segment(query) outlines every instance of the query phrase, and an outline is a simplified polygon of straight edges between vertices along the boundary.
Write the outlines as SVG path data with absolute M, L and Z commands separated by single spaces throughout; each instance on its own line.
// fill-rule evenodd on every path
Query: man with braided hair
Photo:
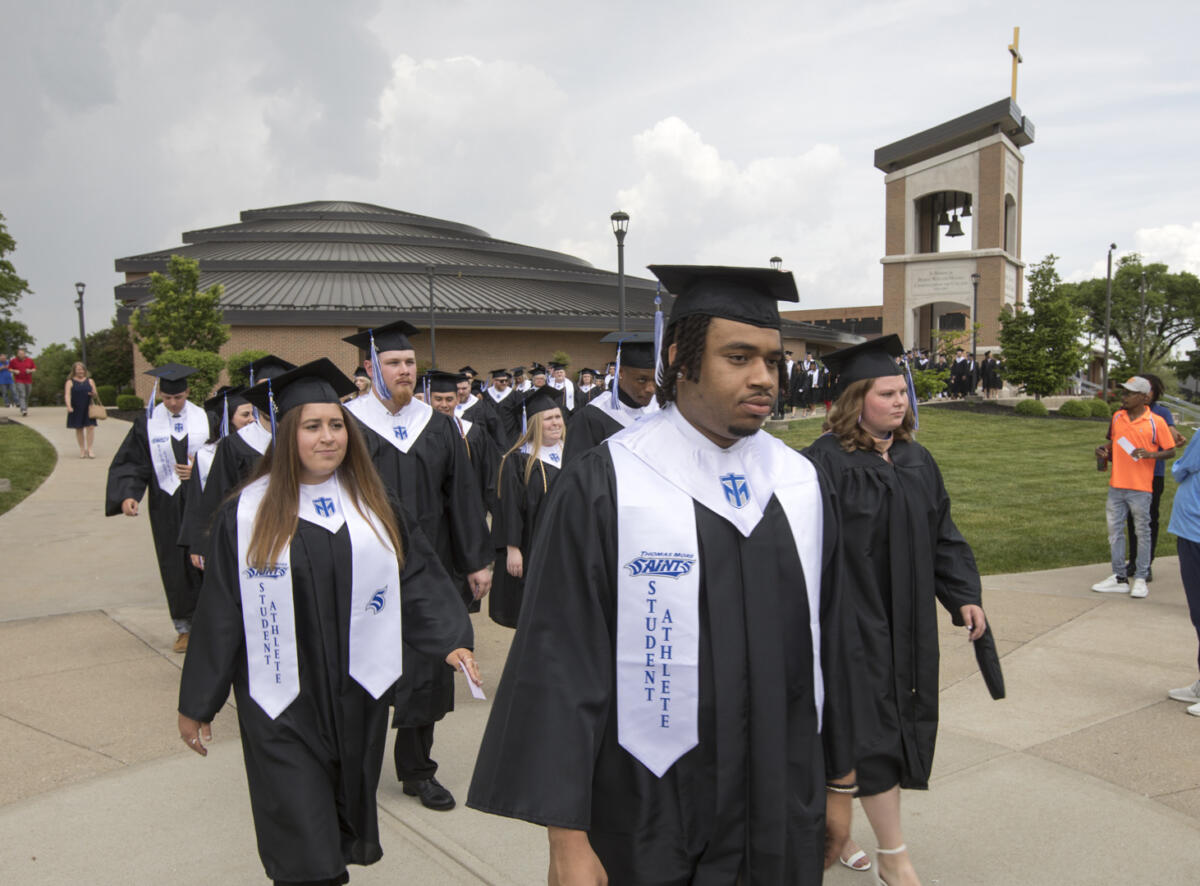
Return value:
M 786 272 L 741 268 L 650 266 L 676 297 L 663 348 L 664 382 L 655 394 L 662 410 L 627 427 L 567 465 L 552 491 L 529 557 L 522 614 L 481 747 L 467 803 L 475 808 L 547 826 L 551 884 L 817 884 L 846 832 L 853 782 L 843 658 L 847 628 L 837 589 L 840 552 L 837 516 L 812 462 L 760 430 L 775 401 L 783 355 L 776 300 L 797 300 L 793 278 Z

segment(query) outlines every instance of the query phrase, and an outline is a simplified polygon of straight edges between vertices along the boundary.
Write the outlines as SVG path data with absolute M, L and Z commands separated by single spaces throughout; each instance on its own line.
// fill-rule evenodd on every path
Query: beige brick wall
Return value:
M 996 143 L 979 151 L 979 190 L 978 206 L 972 208 L 977 234 L 977 248 L 999 248 L 1003 247 L 1004 225 L 1004 171 L 1005 149 L 1003 145 Z
M 886 184 L 885 231 L 885 255 L 905 254 L 905 227 L 908 211 L 905 182 L 904 178 L 898 178 Z
M 905 266 L 901 264 L 888 264 L 883 266 L 883 313 L 882 334 L 886 335 L 894 333 L 903 337 L 904 333 L 905 289 Z

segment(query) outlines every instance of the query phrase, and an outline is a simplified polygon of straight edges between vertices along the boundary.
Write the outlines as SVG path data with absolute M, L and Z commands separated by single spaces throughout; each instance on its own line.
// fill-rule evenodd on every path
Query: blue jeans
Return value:
M 1117 576 L 1126 577 L 1126 553 L 1125 524 L 1127 515 L 1132 517 L 1137 538 L 1137 545 L 1134 578 L 1148 578 L 1151 554 L 1150 513 L 1152 492 L 1123 489 L 1109 487 L 1106 508 L 1106 513 L 1113 572 Z
M 4 406 L 6 407 L 17 404 L 15 391 L 11 382 L 9 383 L 0 383 L 0 397 L 2 397 Z

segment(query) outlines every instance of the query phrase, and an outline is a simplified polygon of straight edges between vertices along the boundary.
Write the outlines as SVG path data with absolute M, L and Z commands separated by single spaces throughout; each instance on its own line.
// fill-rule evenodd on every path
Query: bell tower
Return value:
M 1021 220 L 1024 156 L 1021 149 L 1034 142 L 1034 126 L 1016 105 L 1016 72 L 1020 59 L 1017 29 L 1012 43 L 1013 87 L 1012 96 L 875 150 L 874 165 L 885 174 L 886 202 L 885 255 L 883 259 L 883 332 L 899 334 L 905 347 L 931 347 L 935 330 L 962 330 L 969 341 L 973 324 L 978 323 L 977 354 L 998 348 L 999 316 L 1004 306 L 1022 302 L 1024 263 L 1021 259 Z

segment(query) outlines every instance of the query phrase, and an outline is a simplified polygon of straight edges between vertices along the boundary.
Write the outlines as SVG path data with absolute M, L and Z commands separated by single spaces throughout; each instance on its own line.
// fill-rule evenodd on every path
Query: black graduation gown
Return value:
M 464 439 L 468 456 L 476 481 L 485 513 L 492 515 L 493 527 L 497 521 L 499 510 L 497 491 L 497 478 L 499 463 L 499 456 L 495 442 L 481 423 L 472 423 Z M 473 598 L 465 574 L 456 572 L 454 578 L 469 612 L 479 612 L 481 603 Z
M 180 685 L 179 712 L 202 722 L 210 722 L 226 700 L 233 685 L 258 848 L 267 876 L 275 880 L 308 881 L 335 878 L 350 864 L 372 864 L 382 856 L 378 830 L 376 793 L 386 744 L 388 691 L 376 700 L 349 675 L 348 654 L 352 564 L 349 531 L 344 524 L 336 534 L 301 519 L 290 549 L 300 688 L 299 696 L 274 720 L 270 719 L 249 693 L 241 598 L 238 580 L 236 502 L 221 507 L 212 532 L 212 546 Z M 450 582 L 421 531 L 407 529 L 397 507 L 406 559 L 401 575 L 402 639 L 453 674 L 443 660 L 453 649 L 473 646 L 472 627 Z
M 511 545 L 520 548 L 524 565 L 528 568 L 534 535 L 539 523 L 543 505 L 560 472 L 559 468 L 539 460 L 534 465 L 527 485 L 524 472 L 529 456 L 520 452 L 513 452 L 504 457 L 500 470 L 501 495 L 499 501 L 499 518 L 493 535 L 496 539 L 496 558 L 493 574 L 493 586 L 489 596 L 489 616 L 497 623 L 510 628 L 517 626 L 524 590 L 524 578 L 517 578 L 507 573 L 507 546 Z
M 207 556 L 210 529 L 215 515 L 228 495 L 251 475 L 262 455 L 250 445 L 237 433 L 230 433 L 218 443 L 206 483 L 198 503 L 191 507 L 178 543 L 188 546 L 190 553 Z
M 826 496 L 821 613 L 826 699 L 823 734 L 817 733 L 808 606 L 799 559 L 779 503 L 774 499 L 750 539 L 701 504 L 694 505 L 701 554 L 698 743 L 659 778 L 618 745 L 614 666 L 617 548 L 615 477 L 608 446 L 598 446 L 562 472 L 545 506 L 530 560 L 521 617 L 488 722 L 469 793 L 469 807 L 544 825 L 586 830 L 613 884 L 733 884 L 741 871 L 745 886 L 815 884 L 822 880 L 825 777 L 845 774 L 851 768 L 842 644 L 847 632 L 837 594 L 839 553 L 837 522 L 831 499 Z
M 846 453 L 829 433 L 813 443 L 804 453 L 824 468 L 838 494 L 845 550 L 847 603 L 856 613 L 865 667 L 855 668 L 853 702 L 857 758 L 900 755 L 901 787 L 922 789 L 928 786 L 938 726 L 939 654 L 936 599 L 950 612 L 956 624 L 961 624 L 960 606 L 981 603 L 980 581 L 973 553 L 951 519 L 949 498 L 933 457 L 916 442 L 895 442 L 890 449 L 891 464 L 872 452 Z
M 581 455 L 624 428 L 621 424 L 598 407 L 592 408 L 583 407 L 575 412 L 568 426 L 564 446 L 563 459 L 564 465 L 571 464 Z
M 500 418 L 494 407 L 494 403 L 488 395 L 482 393 L 477 396 L 477 402 L 461 414 L 461 418 L 483 428 L 497 447 L 503 445 L 504 435 L 504 429 Z
M 521 406 L 523 399 L 520 393 L 515 390 L 499 402 L 492 399 L 490 395 L 485 392 L 481 397 L 495 414 L 499 421 L 500 437 L 497 441 L 497 449 L 501 452 L 507 452 L 515 443 L 520 436 Z
M 105 516 L 122 515 L 122 502 L 129 498 L 141 501 L 144 493 L 148 493 L 148 512 L 157 559 L 170 614 L 173 619 L 190 619 L 195 609 L 203 574 L 191 565 L 187 550 L 179 546 L 178 540 L 189 493 L 189 483 L 182 483 L 173 495 L 167 495 L 158 487 L 149 449 L 145 414 L 136 417 L 109 467 L 106 491 Z M 186 436 L 183 440 L 172 439 L 172 446 L 177 464 L 186 464 L 188 460 Z
M 487 566 L 494 558 L 481 498 L 464 442 L 451 418 L 435 411 L 409 451 L 405 454 L 357 418 L 373 462 L 387 488 L 394 491 L 433 545 L 438 557 L 448 575 L 466 575 Z M 423 726 L 435 722 L 454 708 L 453 673 L 405 644 L 404 675 L 396 685 L 394 726 Z

